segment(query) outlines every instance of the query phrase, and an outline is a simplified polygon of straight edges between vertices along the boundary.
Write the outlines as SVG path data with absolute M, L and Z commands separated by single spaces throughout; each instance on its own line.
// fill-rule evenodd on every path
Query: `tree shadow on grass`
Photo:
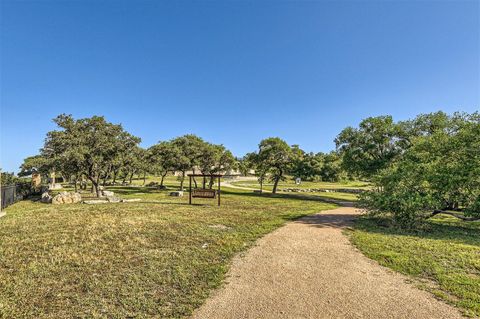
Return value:
M 480 222 L 475 222 L 457 221 L 454 223 L 440 219 L 430 220 L 425 221 L 420 228 L 408 230 L 392 226 L 387 218 L 379 218 L 366 216 L 358 219 L 354 225 L 355 229 L 371 233 L 386 235 L 403 236 L 411 236 L 426 239 L 449 241 L 453 243 L 472 245 L 480 247 Z
M 300 218 L 294 222 L 298 223 L 307 224 L 317 227 L 342 228 L 349 227 L 353 225 L 355 220 L 358 216 L 357 214 L 327 214 L 321 213 L 319 214 L 311 215 Z

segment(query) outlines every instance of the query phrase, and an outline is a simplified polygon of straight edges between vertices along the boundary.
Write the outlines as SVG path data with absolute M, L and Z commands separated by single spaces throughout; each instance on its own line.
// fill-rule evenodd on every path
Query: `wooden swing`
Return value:
M 189 204 L 192 204 L 192 198 L 206 198 L 213 199 L 218 198 L 218 205 L 219 207 L 221 202 L 220 199 L 220 178 L 223 176 L 219 174 L 188 174 L 189 178 Z M 218 190 L 207 188 L 205 187 L 206 181 L 206 177 L 214 178 L 218 178 Z M 192 188 L 192 177 L 203 177 L 203 188 Z

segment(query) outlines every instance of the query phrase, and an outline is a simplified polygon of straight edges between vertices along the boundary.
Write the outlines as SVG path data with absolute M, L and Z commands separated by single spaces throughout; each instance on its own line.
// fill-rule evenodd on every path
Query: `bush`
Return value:
M 480 218 L 480 119 L 478 113 L 469 116 L 457 115 L 451 119 L 451 125 L 447 128 L 425 135 L 417 136 L 411 139 L 411 146 L 396 160 L 374 177 L 373 182 L 377 189 L 363 193 L 360 197 L 360 204 L 373 215 L 384 214 L 391 214 L 395 223 L 403 227 L 410 228 L 439 211 L 463 211 L 464 215 L 456 215 L 457 217 L 475 219 Z

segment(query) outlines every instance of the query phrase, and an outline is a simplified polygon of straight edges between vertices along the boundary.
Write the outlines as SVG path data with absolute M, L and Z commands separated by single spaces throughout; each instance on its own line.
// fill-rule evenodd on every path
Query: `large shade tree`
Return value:
M 169 141 L 164 141 L 156 144 L 149 148 L 148 153 L 148 163 L 150 163 L 152 172 L 161 176 L 160 188 L 164 186 L 164 180 L 169 172 L 174 172 L 178 167 L 178 159 L 182 156 L 179 149 L 175 145 L 175 144 Z
M 400 147 L 397 140 L 398 134 L 398 129 L 391 116 L 381 116 L 377 117 L 371 117 L 361 121 L 358 128 L 348 127 L 341 131 L 341 133 L 336 137 L 335 142 L 339 153 L 342 154 L 344 168 L 349 172 L 365 178 L 370 178 L 382 169 L 386 168 L 391 162 L 400 152 Z
M 409 136 L 409 147 L 393 162 L 373 178 L 376 189 L 362 194 L 362 203 L 372 214 L 392 214 L 395 221 L 401 226 L 412 227 L 422 220 L 440 213 L 448 213 L 463 219 L 471 220 L 480 218 L 480 118 L 479 113 L 473 114 L 458 114 L 441 121 L 441 125 L 436 125 L 418 133 Z M 414 120 L 424 124 L 426 118 L 429 122 L 432 117 L 422 116 Z M 461 214 L 455 212 L 461 210 Z
M 100 192 L 99 185 L 101 177 L 108 173 L 111 168 L 111 165 L 119 155 L 119 153 L 131 151 L 124 144 L 125 140 L 129 140 L 129 145 L 135 146 L 140 142 L 140 138 L 134 136 L 125 131 L 121 125 L 113 124 L 106 121 L 104 117 L 98 116 L 76 120 L 70 115 L 63 114 L 54 119 L 59 129 L 47 133 L 47 137 L 42 151 L 42 155 L 50 160 L 53 166 L 59 170 L 63 170 L 72 169 L 71 173 L 77 174 L 82 173 L 89 179 L 97 196 L 100 196 Z

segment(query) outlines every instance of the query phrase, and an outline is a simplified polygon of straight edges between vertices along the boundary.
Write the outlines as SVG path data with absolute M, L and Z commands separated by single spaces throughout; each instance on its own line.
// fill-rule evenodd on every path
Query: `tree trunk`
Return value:
M 52 187 L 55 187 L 56 181 L 55 171 L 54 169 L 51 173 L 51 183 Z
M 160 187 L 163 188 L 164 179 L 168 173 L 168 171 L 167 171 L 162 175 L 161 180 Z
M 106 186 L 106 182 L 108 177 L 108 174 L 106 174 L 103 179 L 102 185 L 103 185 L 104 188 Z
M 75 176 L 74 183 L 74 190 L 76 193 L 78 189 L 77 188 L 77 184 L 78 178 L 79 177 Z
M 130 175 L 129 182 L 129 184 L 132 184 L 132 181 L 134 173 L 133 171 Z
M 116 181 L 117 173 L 118 175 L 118 170 L 115 170 L 114 168 L 113 173 L 113 178 L 112 185 L 115 185 Z
M 146 171 L 144 171 L 143 176 L 143 185 L 145 185 L 146 181 Z
M 182 171 L 182 175 L 181 179 L 180 190 L 183 191 L 183 188 L 185 176 L 185 171 Z
M 99 178 L 95 178 L 95 177 L 90 176 L 88 177 L 92 183 L 92 193 L 95 193 L 96 195 L 96 197 L 100 197 L 100 190 L 98 186 L 99 186 L 98 184 Z
M 209 189 L 212 189 L 214 181 L 214 177 L 212 175 L 210 178 L 209 185 Z
M 197 182 L 195 178 L 196 177 L 193 177 L 193 181 L 195 186 L 196 189 L 197 187 Z M 195 168 L 192 168 L 192 173 L 195 174 Z
M 104 188 L 106 185 L 107 180 L 110 174 L 112 167 L 111 169 L 111 165 L 109 165 L 108 169 L 103 178 L 103 181 L 102 184 Z
M 272 194 L 276 194 L 277 190 L 278 183 L 280 179 L 280 176 L 276 177 L 275 176 L 273 189 L 272 191 Z
M 82 190 L 86 190 L 87 186 L 86 179 L 85 181 L 85 176 L 82 172 L 81 177 L 80 187 Z
M 427 219 L 435 216 L 442 213 L 443 214 L 447 214 L 451 216 L 455 217 L 464 221 L 475 221 L 480 220 L 480 217 L 475 216 L 469 217 L 471 216 L 467 216 L 467 217 L 462 214 L 458 214 L 450 211 L 444 210 L 434 210 L 430 215 L 426 217 Z

